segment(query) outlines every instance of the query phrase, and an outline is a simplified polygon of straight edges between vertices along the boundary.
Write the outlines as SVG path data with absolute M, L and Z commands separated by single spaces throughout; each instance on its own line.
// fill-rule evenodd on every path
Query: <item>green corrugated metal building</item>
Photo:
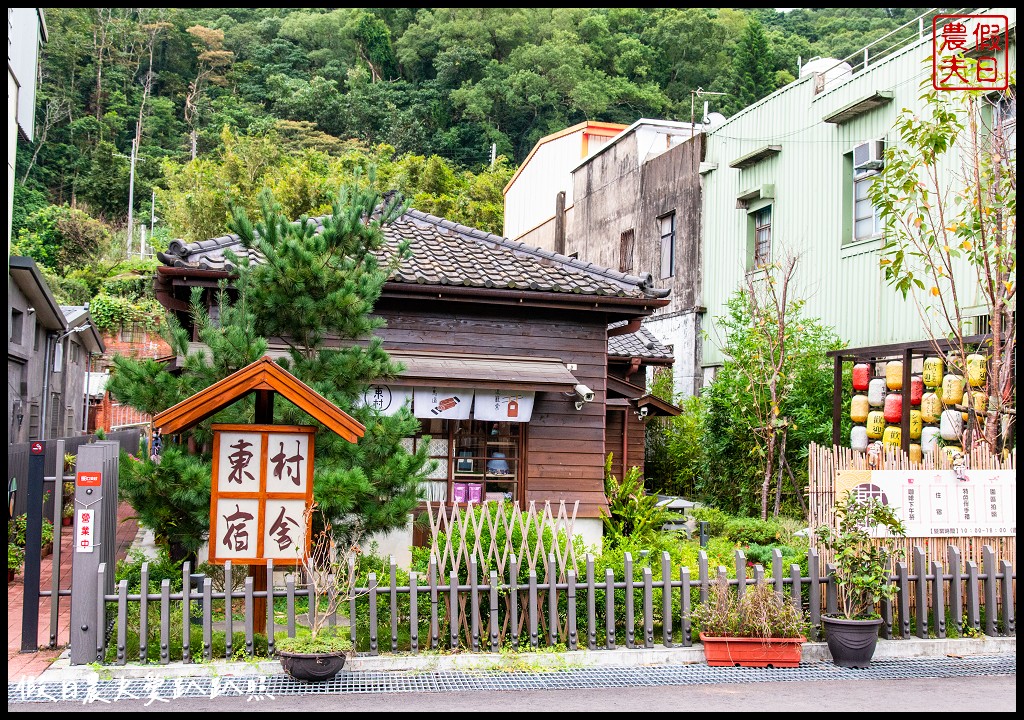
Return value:
M 835 68 L 836 61 L 817 61 L 804 76 L 708 131 L 703 175 L 701 304 L 705 307 L 703 357 L 706 379 L 723 360 L 721 333 L 715 319 L 725 314 L 727 301 L 756 265 L 755 260 L 778 260 L 787 250 L 801 254 L 795 279 L 798 296 L 807 300 L 806 313 L 832 326 L 850 347 L 920 340 L 927 336 L 917 309 L 885 281 L 879 262 L 882 237 L 869 201 L 862 200 L 871 170 L 854 171 L 854 147 L 880 140 L 887 144 L 898 141 L 893 126 L 901 109 L 920 107 L 921 81 L 931 81 L 932 26 L 923 24 L 917 39 L 891 38 L 906 43 L 883 57 L 874 57 L 887 43 L 869 49 L 865 68 L 863 55 Z M 995 9 L 976 12 L 1007 14 L 1010 28 L 1009 67 L 1015 73 L 1015 9 Z M 967 316 L 984 314 L 980 296 L 975 289 L 963 301 Z M 995 107 L 992 112 L 1015 112 L 1015 108 Z M 868 145 L 858 153 L 879 151 Z

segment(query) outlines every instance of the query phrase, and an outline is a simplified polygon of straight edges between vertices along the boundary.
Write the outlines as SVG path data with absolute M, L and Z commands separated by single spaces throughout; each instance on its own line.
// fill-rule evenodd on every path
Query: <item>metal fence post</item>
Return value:
M 114 526 L 117 517 L 108 517 L 109 513 L 102 501 L 106 493 L 113 492 L 116 502 L 116 483 L 109 473 L 108 450 L 105 443 L 95 443 L 79 447 L 76 464 L 76 478 L 82 473 L 90 473 L 81 485 L 76 479 L 73 554 L 70 636 L 70 661 L 73 666 L 97 661 L 97 649 L 105 646 L 105 627 L 97 627 L 97 606 L 106 592 L 107 578 L 99 576 L 99 566 L 104 563 L 107 547 L 96 547 L 107 542 L 102 528 L 106 525 Z M 92 543 L 82 546 L 78 533 L 85 531 L 90 533 Z M 104 575 L 112 578 L 114 569 L 112 562 Z
M 43 489 L 45 469 L 45 442 L 37 441 L 31 444 L 28 469 L 27 490 L 26 541 L 24 563 L 24 592 L 23 596 L 21 653 L 35 652 L 38 650 L 38 630 L 40 586 L 41 540 L 41 528 L 43 508 Z

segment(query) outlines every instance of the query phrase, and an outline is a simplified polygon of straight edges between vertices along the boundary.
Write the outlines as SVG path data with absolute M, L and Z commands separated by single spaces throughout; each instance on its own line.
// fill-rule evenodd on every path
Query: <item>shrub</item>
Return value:
M 690 513 L 695 520 L 699 521 L 705 521 L 709 523 L 708 530 L 710 536 L 720 536 L 724 534 L 726 525 L 729 519 L 728 514 L 714 507 L 700 507 L 693 509 Z
M 627 537 L 649 540 L 659 533 L 667 522 L 679 516 L 658 505 L 659 499 L 657 495 L 647 495 L 644 490 L 642 477 L 639 468 L 635 466 L 626 472 L 621 482 L 611 473 L 613 454 L 609 452 L 605 465 L 605 490 L 608 501 L 608 511 L 602 510 L 602 517 L 605 528 L 604 542 L 613 547 Z
M 805 615 L 780 594 L 766 581 L 747 589 L 742 598 L 738 599 L 725 578 L 720 576 L 711 589 L 708 602 L 699 604 L 692 613 L 693 624 L 705 635 L 719 637 L 794 638 L 805 636 L 808 625 Z
M 782 534 L 782 530 L 778 523 L 773 520 L 764 521 L 756 518 L 735 518 L 727 521 L 724 532 L 727 537 L 737 543 L 745 545 L 752 544 L 768 545 L 777 542 Z

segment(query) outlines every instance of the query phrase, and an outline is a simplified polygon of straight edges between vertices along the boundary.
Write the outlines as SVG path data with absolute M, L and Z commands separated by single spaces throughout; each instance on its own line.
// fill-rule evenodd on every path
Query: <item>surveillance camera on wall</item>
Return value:
M 583 402 L 592 402 L 595 398 L 595 393 L 588 386 L 581 384 L 577 384 L 574 389 L 576 396 Z

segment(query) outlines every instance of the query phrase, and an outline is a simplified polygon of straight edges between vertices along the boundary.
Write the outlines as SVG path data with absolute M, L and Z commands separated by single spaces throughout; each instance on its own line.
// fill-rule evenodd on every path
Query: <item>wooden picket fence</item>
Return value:
M 926 453 L 921 463 L 910 463 L 909 456 L 898 448 L 885 448 L 877 466 L 871 467 L 865 453 L 856 452 L 849 448 L 820 446 L 812 443 L 809 452 L 809 527 L 813 529 L 821 525 L 835 526 L 836 479 L 837 473 L 847 470 L 952 470 L 951 459 L 944 452 Z M 904 558 L 912 558 L 916 547 L 923 548 L 926 563 L 942 562 L 946 554 L 947 545 L 955 546 L 963 558 L 979 565 L 984 563 L 984 547 L 991 547 L 997 556 L 1011 563 L 1015 562 L 1016 540 L 1014 536 L 982 536 L 923 538 L 906 538 L 897 542 L 897 548 L 902 549 Z M 984 445 L 971 450 L 968 465 L 971 469 L 999 469 L 1016 470 L 1016 450 L 1012 450 L 1004 457 L 991 451 Z M 830 559 L 826 548 L 818 548 L 825 563 Z M 816 548 L 816 541 L 812 532 L 811 545 Z
M 691 607 L 707 600 L 716 576 L 726 577 L 726 567 L 710 568 L 707 555 L 701 550 L 695 575 L 688 566 L 674 568 L 667 553 L 635 571 L 633 558 L 627 553 L 621 578 L 610 569 L 597 578 L 594 557 L 587 553 L 583 578 L 570 567 L 559 580 L 554 553 L 548 555 L 545 581 L 531 568 L 526 583 L 520 582 L 520 559 L 515 555 L 509 556 L 506 575 L 492 570 L 483 578 L 476 556 L 469 557 L 467 581 L 459 581 L 459 571 L 449 566 L 445 574 L 438 556 L 432 557 L 426 575 L 411 571 L 408 584 L 398 584 L 396 563 L 392 557 L 387 580 L 369 573 L 368 582 L 348 599 L 348 616 L 330 616 L 329 625 L 347 625 L 355 647 L 366 647 L 370 655 L 431 650 L 495 652 L 504 647 L 525 650 L 544 648 L 582 649 L 653 648 L 657 639 L 666 647 L 692 646 Z M 293 574 L 286 575 L 284 585 L 275 585 L 275 568 L 269 561 L 266 569 L 269 592 L 254 590 L 254 578 L 246 576 L 242 590 L 217 592 L 205 581 L 197 593 L 190 588 L 190 565 L 182 568 L 183 590 L 172 594 L 169 580 L 162 581 L 159 593 L 149 593 L 149 564 L 142 565 L 141 593 L 129 595 L 127 581 L 119 582 L 113 594 L 99 592 L 95 608 L 97 627 L 110 628 L 96 647 L 96 661 L 105 662 L 108 642 L 116 642 L 115 664 L 129 662 L 127 647 L 130 614 L 142 628 L 158 628 L 141 634 L 137 659 L 147 663 L 149 642 L 159 642 L 159 664 L 168 664 L 172 632 L 182 640 L 182 661 L 213 660 L 214 625 L 225 634 L 225 658 L 256 654 L 255 609 L 257 599 L 284 600 L 284 622 L 278 622 L 274 601 L 265 603 L 268 651 L 273 656 L 277 631 L 294 638 L 300 619 L 296 612 L 296 599 L 309 596 Z M 946 563 L 926 563 L 923 549 L 914 549 L 911 564 L 900 562 L 890 580 L 897 586 L 896 599 L 882 604 L 882 637 L 946 637 L 952 628 L 957 634 L 1015 635 L 1015 577 L 1011 563 L 984 547 L 981 568 L 973 560 L 962 561 L 959 547 L 947 546 Z M 821 639 L 821 614 L 835 612 L 837 603 L 831 565 L 821 572 L 819 555 L 813 549 L 808 552 L 808 575 L 802 575 L 798 564 L 784 569 L 780 552 L 776 550 L 768 573 L 758 564 L 747 578 L 747 562 L 741 550 L 735 553 L 736 578 L 726 581 L 741 596 L 750 585 L 766 581 L 809 617 L 811 640 Z M 224 606 L 229 596 L 233 606 L 241 605 L 245 616 L 236 622 L 232 609 L 221 610 L 215 619 L 214 605 Z M 192 648 L 192 616 L 198 610 L 202 647 Z M 224 564 L 224 588 L 232 588 L 232 566 Z M 104 588 L 108 567 L 101 563 L 97 587 Z M 236 628 L 242 633 L 244 649 L 232 647 Z M 369 619 L 365 626 L 358 621 L 364 608 Z M 172 627 L 172 617 L 181 619 L 181 627 Z M 468 640 L 461 629 L 469 627 Z

